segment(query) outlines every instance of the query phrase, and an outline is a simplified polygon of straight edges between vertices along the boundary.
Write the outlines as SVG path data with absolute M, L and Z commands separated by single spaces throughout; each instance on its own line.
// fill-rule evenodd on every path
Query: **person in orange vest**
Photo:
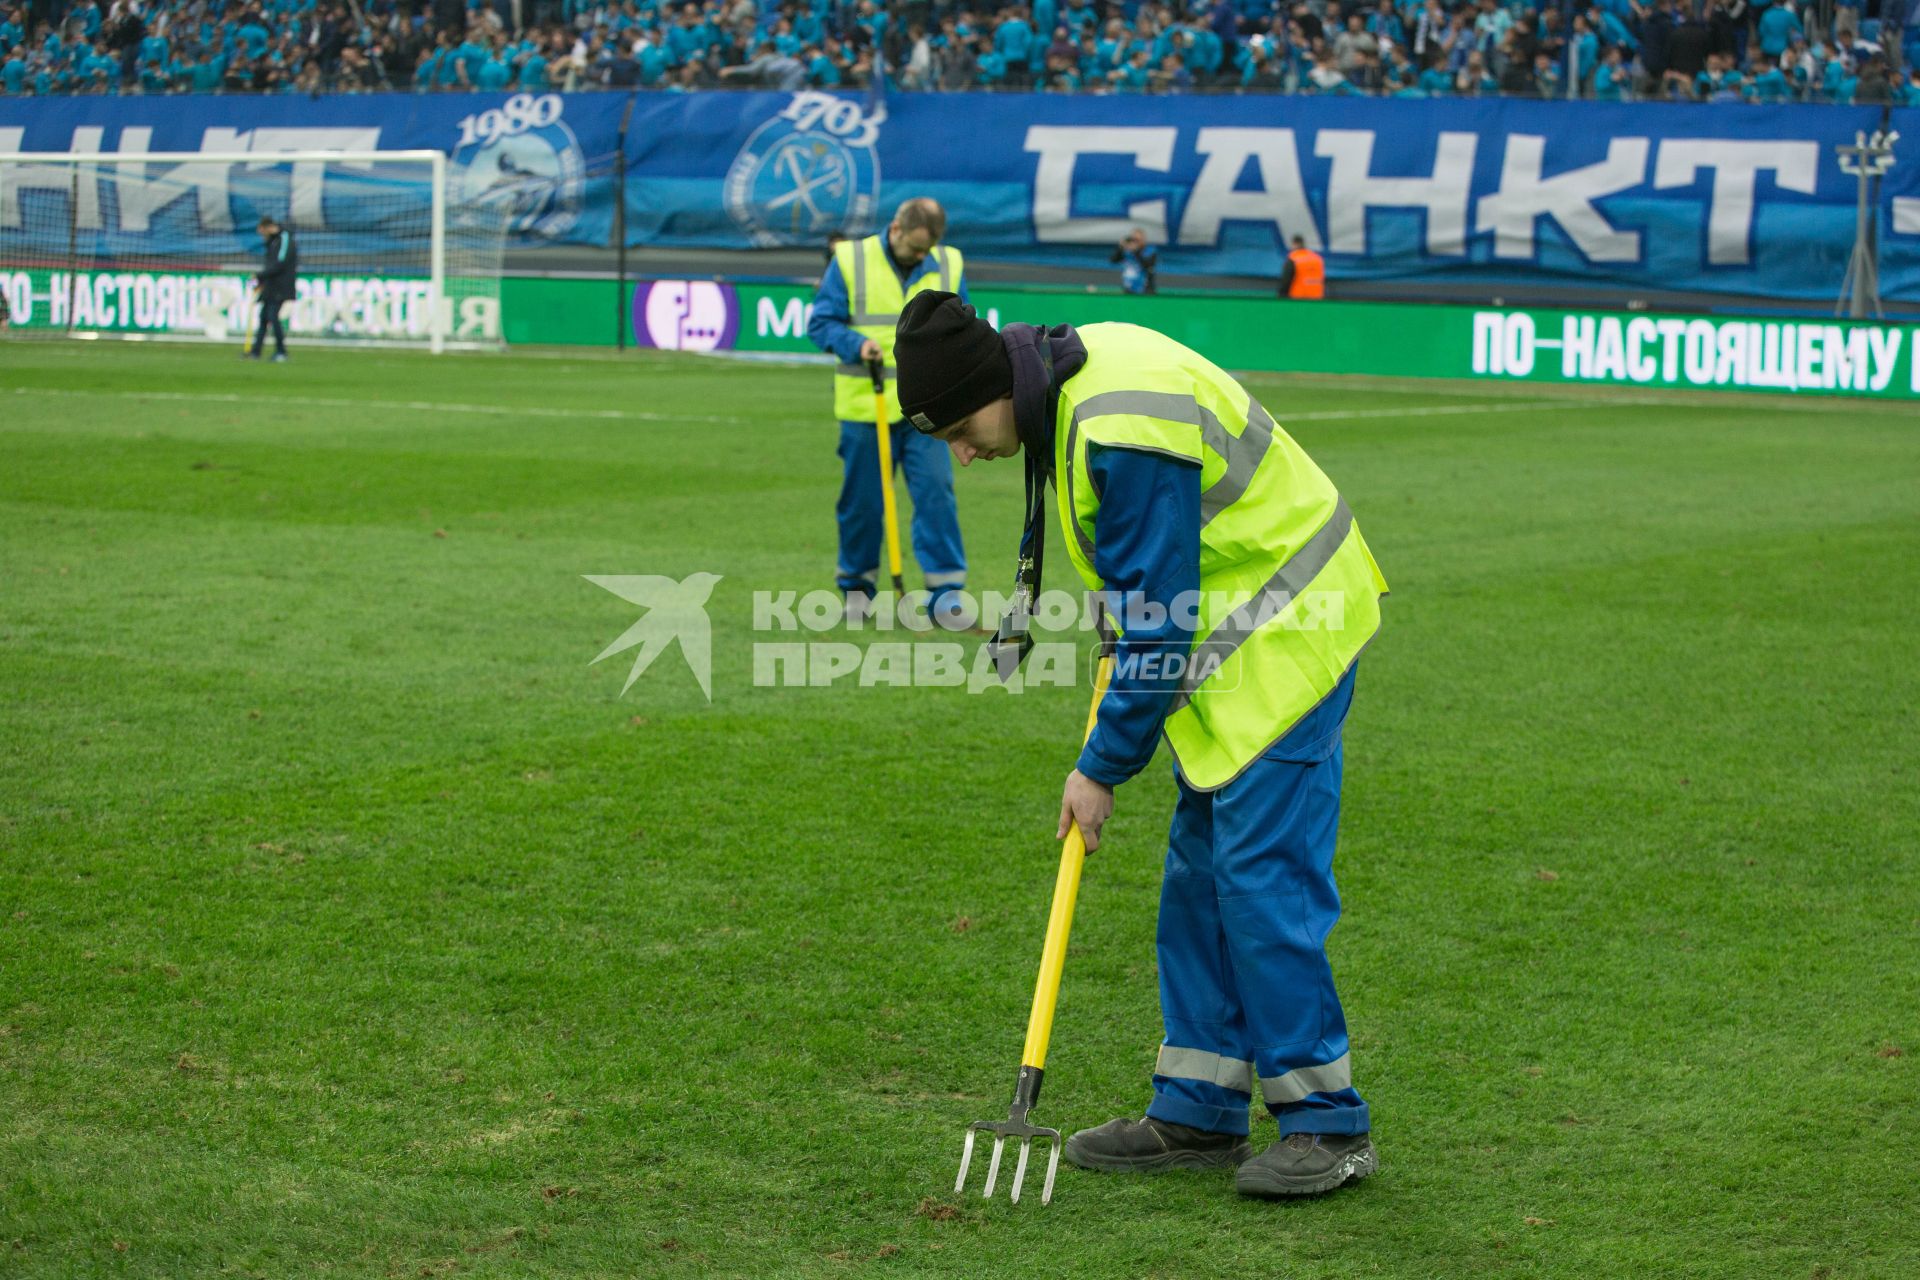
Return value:
M 1280 296 L 1291 299 L 1323 299 L 1325 295 L 1325 265 L 1320 255 L 1306 247 L 1303 236 L 1295 235 L 1292 239 L 1292 249 L 1287 256 L 1279 282 Z

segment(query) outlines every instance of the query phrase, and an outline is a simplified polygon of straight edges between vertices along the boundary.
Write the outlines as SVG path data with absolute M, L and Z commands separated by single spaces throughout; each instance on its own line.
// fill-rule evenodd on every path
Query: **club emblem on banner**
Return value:
M 859 101 L 816 92 L 794 93 L 787 108 L 755 129 L 734 159 L 724 182 L 724 201 L 729 213 L 759 247 L 819 244 L 829 232 L 860 233 L 871 227 L 878 197 L 880 170 L 876 144 L 887 113 L 882 105 L 865 111 Z
M 584 157 L 575 133 L 563 121 L 564 101 L 558 93 L 536 96 L 523 93 L 509 97 L 499 106 L 463 118 L 452 162 L 463 170 L 460 189 L 465 201 L 502 209 L 509 232 L 541 239 L 557 239 L 564 235 L 580 217 L 584 190 Z

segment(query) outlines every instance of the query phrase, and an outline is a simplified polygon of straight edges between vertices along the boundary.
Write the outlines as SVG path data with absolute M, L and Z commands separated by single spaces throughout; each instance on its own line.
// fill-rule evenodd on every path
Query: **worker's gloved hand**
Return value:
M 1056 838 L 1063 839 L 1068 835 L 1070 823 L 1078 825 L 1084 838 L 1087 852 L 1091 854 L 1098 849 L 1101 829 L 1113 812 L 1114 796 L 1112 789 L 1087 777 L 1076 769 L 1067 778 L 1063 792 L 1061 811 Z

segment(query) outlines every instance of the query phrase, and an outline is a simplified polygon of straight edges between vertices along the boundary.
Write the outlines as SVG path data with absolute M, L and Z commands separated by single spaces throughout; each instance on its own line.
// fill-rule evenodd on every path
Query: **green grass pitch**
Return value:
M 1065 1168 L 1052 1206 L 953 1195 L 964 1123 L 1006 1114 L 1058 851 L 1051 831 L 1084 711 L 1083 689 L 759 688 L 751 682 L 751 591 L 830 586 L 838 467 L 824 370 L 657 356 L 442 357 L 300 350 L 287 367 L 242 365 L 227 348 L 5 342 L 0 363 L 0 1276 L 290 1276 L 1909 1277 L 1920 1275 L 1920 723 L 1920 438 L 1912 409 L 1830 400 L 1579 396 L 1521 387 L 1255 378 L 1254 389 L 1342 487 L 1395 589 L 1350 721 L 1340 876 L 1347 914 L 1330 942 L 1383 1164 L 1378 1177 L 1320 1202 L 1237 1201 L 1226 1176 L 1100 1177 Z M 1152 937 L 1171 782 L 1163 757 L 1120 800 L 1083 888 L 1040 1116 L 1069 1130 L 1143 1107 L 1158 1029 Z M 622 698 L 628 659 L 589 663 L 639 612 L 581 575 L 716 573 L 712 705 L 672 651 Z M 1009 587 L 1021 476 L 1005 462 L 958 475 L 975 587 Z

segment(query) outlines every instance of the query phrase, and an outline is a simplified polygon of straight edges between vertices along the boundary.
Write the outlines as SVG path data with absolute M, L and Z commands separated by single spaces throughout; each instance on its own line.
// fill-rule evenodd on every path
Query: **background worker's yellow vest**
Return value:
M 1083 368 L 1061 386 L 1056 427 L 1056 486 L 1068 553 L 1089 588 L 1104 589 L 1094 567 L 1096 518 L 1100 504 L 1087 468 L 1090 445 L 1127 446 L 1197 462 L 1201 468 L 1200 586 L 1202 599 L 1191 666 L 1164 726 L 1184 778 L 1196 789 L 1213 790 L 1232 780 L 1331 693 L 1378 628 L 1386 584 L 1341 496 L 1321 470 L 1232 377 L 1189 349 L 1149 329 L 1105 322 L 1077 329 L 1089 355 Z
M 851 328 L 880 345 L 885 366 L 888 421 L 900 421 L 901 413 L 897 397 L 893 351 L 898 318 L 908 298 L 928 289 L 959 293 L 964 261 L 959 250 L 936 244 L 929 256 L 935 267 L 904 290 L 886 251 L 883 232 L 858 241 L 843 241 L 836 245 L 834 258 L 848 291 Z M 840 420 L 860 422 L 875 421 L 872 379 L 864 365 L 854 363 L 835 366 L 835 414 Z

